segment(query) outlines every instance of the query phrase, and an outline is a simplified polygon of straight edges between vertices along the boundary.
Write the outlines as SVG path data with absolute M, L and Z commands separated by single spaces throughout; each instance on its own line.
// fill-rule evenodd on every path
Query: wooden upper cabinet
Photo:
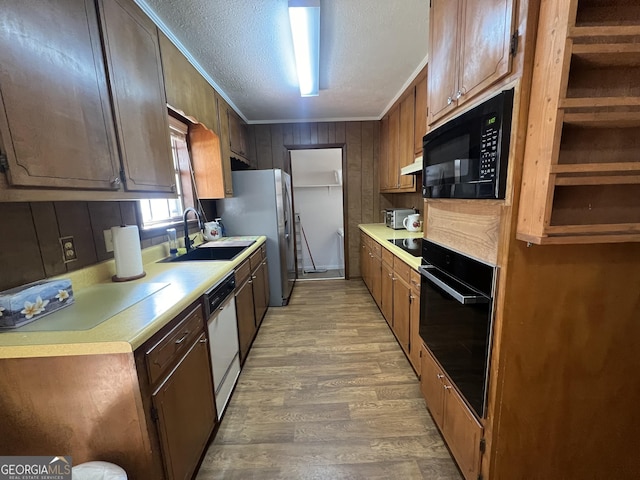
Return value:
M 474 97 L 508 74 L 511 68 L 511 41 L 513 25 L 513 0 L 432 0 L 430 32 L 429 104 L 429 124 L 433 123 L 460 105 Z
M 380 190 L 383 191 L 392 187 L 389 184 L 389 177 L 388 173 L 389 165 L 389 116 L 388 114 L 381 119 L 380 128 L 380 145 L 379 178 Z
M 172 193 L 176 191 L 174 167 L 171 152 L 164 86 L 156 25 L 130 0 L 99 0 L 99 5 L 108 70 L 125 180 L 125 189 L 133 191 L 168 192 Z
M 220 134 L 215 91 L 176 46 L 163 34 L 159 32 L 160 48 L 161 52 L 167 103 L 171 108 L 195 123 L 202 123 L 210 130 Z
M 398 105 L 392 109 L 389 114 L 389 139 L 388 144 L 389 146 L 387 172 L 387 184 L 390 189 L 398 189 L 399 185 L 399 168 L 400 142 L 400 109 Z
M 221 155 L 220 139 L 217 134 L 202 124 L 198 123 L 190 125 L 189 130 L 189 142 L 194 175 L 198 194 L 200 199 L 214 199 L 225 198 L 227 191 L 224 167 Z
M 415 106 L 415 92 L 413 86 L 400 103 L 399 150 L 398 164 L 396 170 L 398 188 L 403 191 L 408 190 L 415 191 L 415 187 L 416 175 L 401 175 L 400 169 L 414 163 L 414 148 L 415 140 L 414 136 Z
M 253 157 L 254 153 L 251 148 L 251 143 L 250 134 L 248 126 L 232 108 L 225 102 L 227 109 L 227 118 L 229 134 L 229 148 L 233 155 L 232 156 L 240 160 L 250 166 L 253 166 Z
M 422 155 L 423 145 L 423 137 L 426 133 L 427 127 L 427 71 L 425 66 L 424 73 L 418 76 L 415 83 L 415 104 L 414 127 L 414 154 L 417 158 Z
M 450 111 L 455 107 L 453 101 L 456 85 L 458 61 L 458 28 L 460 0 L 431 0 L 429 58 L 430 65 L 428 80 L 429 95 L 428 99 L 429 123 L 433 122 Z
M 233 195 L 232 182 L 231 164 L 230 135 L 228 116 L 227 112 L 230 108 L 225 100 L 216 93 L 216 108 L 219 116 L 221 151 L 221 158 L 223 170 L 223 179 L 224 183 L 225 197 L 229 197 Z
M 14 186 L 54 187 L 70 189 L 120 189 L 118 153 L 101 48 L 97 16 L 93 0 L 75 0 L 39 2 L 37 8 L 22 0 L 3 1 L 0 14 L 0 130 L 8 165 L 8 182 Z

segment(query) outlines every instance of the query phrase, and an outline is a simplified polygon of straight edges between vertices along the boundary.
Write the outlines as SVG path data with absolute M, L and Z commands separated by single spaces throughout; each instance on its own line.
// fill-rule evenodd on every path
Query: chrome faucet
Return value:
M 202 230 L 202 220 L 198 211 L 191 207 L 186 207 L 183 213 L 184 234 L 185 236 L 184 240 L 185 246 L 187 253 L 191 248 L 194 242 L 189 238 L 187 218 L 187 215 L 190 211 L 194 213 L 198 222 L 198 228 Z

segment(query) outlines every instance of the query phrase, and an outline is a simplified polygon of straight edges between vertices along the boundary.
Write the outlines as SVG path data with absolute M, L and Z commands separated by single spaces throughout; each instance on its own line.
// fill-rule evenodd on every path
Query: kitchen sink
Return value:
M 232 260 L 246 249 L 246 246 L 220 246 L 213 248 L 196 248 L 184 254 L 167 258 L 159 262 L 172 262 L 195 261 L 227 261 Z

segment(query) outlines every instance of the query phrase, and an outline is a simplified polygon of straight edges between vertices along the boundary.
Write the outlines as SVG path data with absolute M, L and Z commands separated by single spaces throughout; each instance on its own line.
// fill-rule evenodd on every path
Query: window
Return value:
M 140 210 L 143 228 L 159 227 L 181 221 L 184 208 L 188 206 L 193 206 L 193 197 L 191 180 L 190 161 L 187 142 L 188 126 L 172 117 L 169 117 L 171 146 L 176 179 L 177 198 L 146 199 L 139 201 Z

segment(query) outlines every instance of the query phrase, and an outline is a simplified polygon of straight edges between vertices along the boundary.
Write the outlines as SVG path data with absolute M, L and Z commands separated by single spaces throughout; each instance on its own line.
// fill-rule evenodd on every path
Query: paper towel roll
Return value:
M 114 281 L 123 281 L 132 280 L 143 277 L 145 273 L 143 269 L 140 241 L 138 227 L 134 225 L 132 226 L 117 226 L 111 228 L 114 251 L 116 274 L 113 278 Z

